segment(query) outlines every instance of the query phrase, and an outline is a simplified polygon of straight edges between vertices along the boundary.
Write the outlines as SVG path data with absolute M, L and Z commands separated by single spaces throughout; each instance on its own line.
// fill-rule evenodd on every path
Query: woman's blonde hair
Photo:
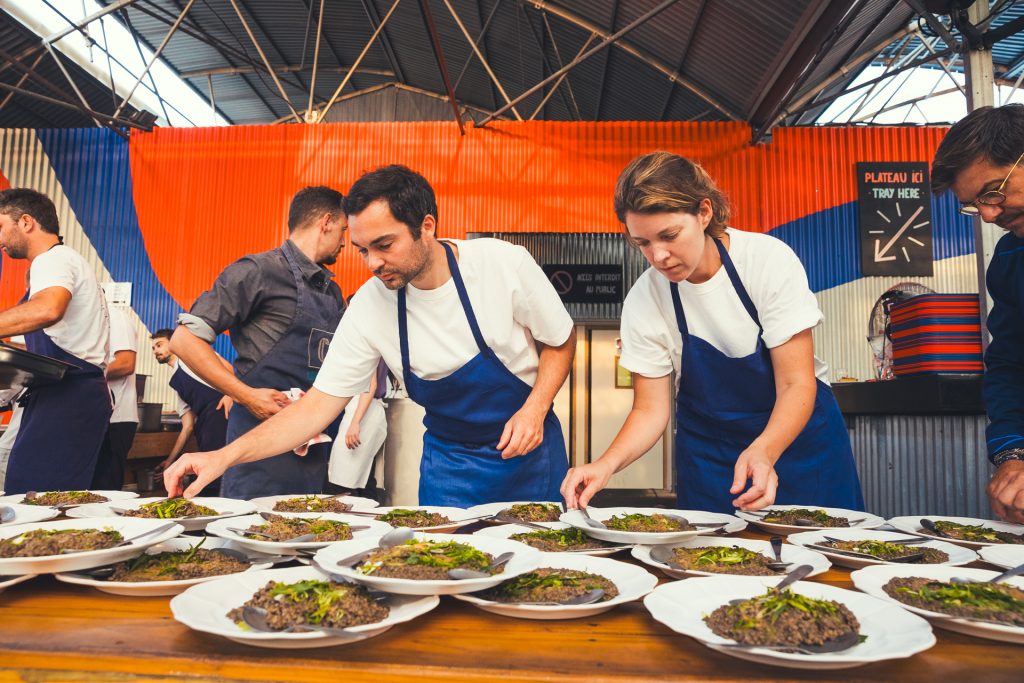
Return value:
M 727 197 L 718 188 L 714 181 L 700 165 L 685 158 L 665 151 L 655 151 L 635 158 L 624 169 L 617 180 L 614 197 L 614 208 L 619 221 L 625 225 L 626 212 L 645 214 L 682 211 L 694 215 L 698 215 L 701 202 L 705 199 L 710 200 L 712 207 L 712 218 L 705 232 L 714 238 L 719 238 L 724 232 L 730 217 L 730 209 Z

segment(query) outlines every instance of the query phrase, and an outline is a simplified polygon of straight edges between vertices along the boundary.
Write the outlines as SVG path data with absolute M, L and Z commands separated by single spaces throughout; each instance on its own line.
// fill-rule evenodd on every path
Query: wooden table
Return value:
M 659 681 L 891 681 L 931 683 L 1024 682 L 1024 647 L 974 638 L 936 629 L 938 645 L 913 657 L 839 671 L 802 671 L 748 663 L 710 650 L 691 639 L 677 634 L 655 621 L 638 601 L 586 620 L 536 621 L 498 617 L 446 596 L 438 608 L 413 622 L 399 625 L 380 636 L 346 646 L 303 650 L 271 650 L 240 645 L 218 637 L 192 631 L 172 619 L 167 598 L 134 598 L 108 595 L 88 588 L 63 584 L 46 575 L 13 587 L 0 594 L 0 681 L 87 681 L 112 679 L 136 681 L 274 681 L 373 682 L 403 680 L 430 681 Z M 852 588 L 847 570 L 833 570 L 814 579 Z M 627 552 L 614 556 L 626 560 Z

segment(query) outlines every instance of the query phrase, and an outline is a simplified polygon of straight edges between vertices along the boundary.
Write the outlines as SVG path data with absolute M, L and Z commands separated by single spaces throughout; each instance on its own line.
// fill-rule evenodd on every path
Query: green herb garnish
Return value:
M 953 583 L 931 582 L 916 590 L 906 587 L 896 587 L 896 591 L 929 602 L 937 603 L 947 608 L 970 607 L 988 611 L 1009 611 L 1024 614 L 1024 600 L 1017 599 L 1002 590 L 997 584 L 977 583 Z
M 749 563 L 763 556 L 757 552 L 737 546 L 717 546 L 705 548 L 697 552 L 691 551 L 691 556 L 695 565 L 737 565 Z
M 307 622 L 313 624 L 320 624 L 330 610 L 332 605 L 348 596 L 349 592 L 347 588 L 339 586 L 333 586 L 328 582 L 316 580 L 306 580 L 290 584 L 275 583 L 269 593 L 270 597 L 277 599 L 279 597 L 295 602 L 302 602 L 313 598 L 316 604 L 316 609 L 310 613 L 304 615 Z
M 358 570 L 365 574 L 371 574 L 385 562 L 393 564 L 420 565 L 448 569 L 462 567 L 483 570 L 490 565 L 490 561 L 485 553 L 468 544 L 451 541 L 442 542 L 414 540 L 414 539 L 389 550 L 386 558 L 362 565 Z
M 780 616 L 788 610 L 795 609 L 816 617 L 836 614 L 837 608 L 835 604 L 830 601 L 814 599 L 791 591 L 786 589 L 780 592 L 772 588 L 766 593 L 744 602 L 743 605 L 753 605 L 756 610 L 753 615 L 739 618 L 735 624 L 735 628 L 744 630 L 758 628 L 762 626 L 767 622 L 774 624 Z M 739 604 L 729 608 L 729 616 L 739 614 Z

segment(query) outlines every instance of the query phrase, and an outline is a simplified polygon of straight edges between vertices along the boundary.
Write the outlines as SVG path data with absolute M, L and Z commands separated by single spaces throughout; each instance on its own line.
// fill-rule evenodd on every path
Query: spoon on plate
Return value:
M 354 634 L 348 629 L 330 627 L 312 624 L 297 624 L 281 629 L 273 629 L 268 622 L 268 614 L 265 609 L 253 606 L 244 606 L 242 612 L 243 622 L 255 631 L 271 633 L 287 633 L 318 632 L 327 635 L 343 636 L 350 639 Z
M 0 506 L 0 523 L 6 524 L 14 521 L 17 515 L 15 511 L 12 507 L 4 505 L 5 506 Z
M 492 560 L 492 562 L 483 570 L 477 570 L 461 568 L 448 569 L 448 575 L 449 579 L 458 580 L 466 580 L 487 578 L 491 578 L 495 572 L 493 570 L 497 569 L 505 564 L 514 557 L 515 553 L 511 551 L 501 554 Z
M 685 568 L 679 564 L 675 551 L 676 548 L 684 548 L 687 546 L 673 546 L 659 545 L 653 547 L 650 552 L 651 558 L 657 561 L 682 571 L 689 571 L 694 568 Z M 777 562 L 768 562 L 767 568 L 773 571 L 782 572 L 793 563 L 782 562 L 780 558 Z
M 413 529 L 406 527 L 400 527 L 392 530 L 381 536 L 376 547 L 355 554 L 337 561 L 336 566 L 348 568 L 353 567 L 367 557 L 381 550 L 386 550 L 403 544 L 411 540 L 415 537 L 415 533 Z
M 604 597 L 605 593 L 604 589 L 600 588 L 595 588 L 579 595 L 573 596 L 561 601 L 524 601 L 512 603 L 498 603 L 501 604 L 510 604 L 520 606 L 577 606 L 590 604 L 598 602 Z
M 920 519 L 920 526 L 931 534 L 943 538 L 951 538 L 947 533 L 937 528 L 934 521 L 926 518 Z
M 804 578 L 814 571 L 814 566 L 805 564 L 798 566 L 790 572 L 775 586 L 775 590 L 781 591 L 796 582 Z M 735 606 L 743 603 L 751 598 L 736 598 L 729 601 L 730 605 Z
M 87 548 L 79 549 L 62 549 L 59 554 L 69 554 L 94 551 L 95 550 L 108 550 L 129 545 L 142 538 L 153 535 L 157 535 L 165 532 L 177 525 L 174 521 L 169 523 L 164 524 L 132 537 L 126 538 L 120 542 L 108 548 L 99 548 L 91 549 Z
M 607 526 L 602 522 L 596 520 L 591 517 L 586 507 L 580 507 L 579 510 L 583 518 L 584 523 L 592 528 L 601 529 L 607 529 Z
M 255 536 L 265 539 L 270 542 L 285 543 L 297 543 L 310 542 L 315 539 L 315 534 L 309 533 L 286 539 L 280 539 L 270 534 L 258 531 L 250 530 L 245 530 L 237 528 L 228 528 L 227 530 L 244 537 Z
M 846 650 L 860 643 L 860 634 L 855 631 L 848 631 L 842 635 L 819 644 L 802 644 L 798 646 L 778 645 L 751 645 L 740 643 L 713 644 L 715 648 L 741 649 L 751 650 L 761 649 L 779 652 L 806 655 L 812 655 L 832 653 Z
M 1007 579 L 1024 574 L 1024 563 L 1015 567 L 1009 569 L 991 578 L 984 581 L 960 577 L 952 577 L 950 580 L 951 583 L 985 583 L 994 584 L 999 583 Z

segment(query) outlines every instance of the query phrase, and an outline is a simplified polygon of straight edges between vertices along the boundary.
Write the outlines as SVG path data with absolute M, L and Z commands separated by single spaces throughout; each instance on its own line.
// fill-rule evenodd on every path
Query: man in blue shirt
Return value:
M 984 396 L 988 415 L 987 442 L 989 457 L 996 469 L 987 489 L 994 514 L 1008 521 L 1024 524 L 1024 104 L 1011 104 L 1001 107 L 982 107 L 972 112 L 951 128 L 937 149 L 932 168 L 932 189 L 937 195 L 950 188 L 961 203 L 961 212 L 995 224 L 1007 231 L 997 244 L 985 278 L 993 306 L 987 322 L 992 339 L 985 355 Z

